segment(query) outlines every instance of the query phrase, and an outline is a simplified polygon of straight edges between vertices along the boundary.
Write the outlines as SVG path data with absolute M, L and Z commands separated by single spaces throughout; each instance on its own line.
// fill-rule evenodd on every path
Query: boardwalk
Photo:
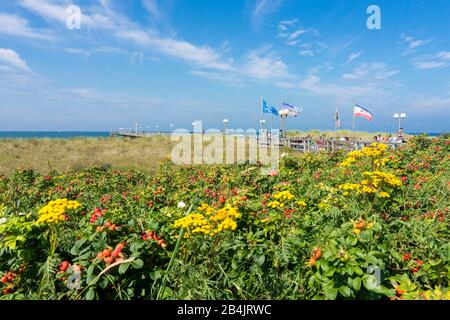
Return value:
M 250 139 L 257 139 L 258 145 L 263 146 L 281 148 L 288 148 L 296 151 L 303 152 L 333 151 L 344 150 L 358 150 L 373 143 L 373 140 L 360 140 L 356 139 L 344 140 L 343 141 L 338 138 L 326 139 L 303 137 L 289 137 L 276 139 L 273 141 L 268 137 L 246 136 Z M 163 135 L 167 136 L 172 134 L 166 132 L 162 133 L 148 132 L 112 132 L 110 136 L 130 138 L 142 138 Z M 395 148 L 403 143 L 398 142 L 381 142 Z M 237 137 L 245 137 L 242 135 L 234 135 Z

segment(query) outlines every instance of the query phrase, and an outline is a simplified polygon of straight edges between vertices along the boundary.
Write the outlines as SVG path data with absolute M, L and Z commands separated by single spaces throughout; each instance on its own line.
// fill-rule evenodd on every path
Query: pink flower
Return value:
M 274 176 L 278 175 L 278 171 L 274 170 L 272 170 L 267 174 L 270 176 Z

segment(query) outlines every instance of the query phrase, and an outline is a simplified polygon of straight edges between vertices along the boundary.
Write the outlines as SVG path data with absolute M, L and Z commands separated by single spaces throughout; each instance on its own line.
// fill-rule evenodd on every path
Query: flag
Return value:
M 287 103 L 283 102 L 283 110 L 287 110 L 288 111 L 288 115 L 297 116 L 302 110 L 302 108 L 300 107 L 293 106 Z
M 368 120 L 372 120 L 373 118 L 373 114 L 372 116 L 371 112 L 364 108 L 358 105 L 354 105 L 353 117 L 363 117 Z
M 263 113 L 270 113 L 276 116 L 280 115 L 279 114 L 277 108 L 268 104 L 267 103 L 265 100 L 262 100 L 262 107 Z
M 341 124 L 340 123 L 340 119 L 339 112 L 338 108 L 336 108 L 335 119 L 335 129 L 336 129 L 340 128 Z

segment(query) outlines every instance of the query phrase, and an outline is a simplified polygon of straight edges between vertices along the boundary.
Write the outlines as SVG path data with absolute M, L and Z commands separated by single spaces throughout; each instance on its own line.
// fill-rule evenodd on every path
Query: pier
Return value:
M 364 147 L 368 146 L 374 142 L 373 140 L 362 140 L 350 138 L 345 139 L 341 138 L 329 138 L 295 137 L 284 137 L 272 140 L 268 137 L 264 136 L 246 135 L 226 135 L 242 138 L 257 139 L 257 145 L 262 146 L 280 148 L 286 148 L 301 152 L 312 152 L 327 151 L 332 152 L 340 150 L 345 150 L 349 151 L 362 149 Z M 145 138 L 159 136 L 169 136 L 173 133 L 165 132 L 137 132 L 131 131 L 123 132 L 117 131 L 110 134 L 111 137 L 138 138 Z M 395 149 L 397 147 L 403 144 L 400 142 L 379 142 L 385 144 L 386 144 Z

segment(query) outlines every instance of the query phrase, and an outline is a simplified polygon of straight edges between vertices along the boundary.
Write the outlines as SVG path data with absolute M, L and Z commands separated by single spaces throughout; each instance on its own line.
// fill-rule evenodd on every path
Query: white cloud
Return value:
M 424 62 L 415 62 L 414 65 L 417 69 L 425 70 L 429 69 L 433 69 L 441 67 L 445 65 L 445 62 L 433 61 L 426 61 Z
M 89 57 L 91 54 L 92 53 L 88 50 L 81 49 L 77 48 L 65 48 L 64 50 L 65 52 L 77 55 L 80 55 L 85 57 Z
M 430 96 L 422 95 L 413 97 L 408 103 L 409 106 L 414 112 L 428 114 L 435 111 L 443 111 L 450 112 L 450 93 L 440 96 Z
M 5 13 L 0 13 L 0 33 L 9 35 L 41 40 L 49 40 L 54 39 L 54 35 L 47 30 L 43 30 L 35 29 L 30 28 L 27 20 L 19 16 Z
M 358 51 L 358 52 L 351 53 L 345 64 L 347 64 L 359 57 L 363 53 L 362 51 Z
M 436 54 L 432 55 L 423 55 L 414 59 L 410 60 L 414 67 L 415 67 L 420 70 L 426 70 L 433 69 L 442 68 L 446 67 L 450 65 L 450 52 L 446 51 L 441 51 Z
M 372 63 L 364 63 L 360 65 L 356 68 L 350 73 L 346 73 L 342 75 L 342 78 L 346 80 L 372 79 L 376 79 L 381 80 L 389 78 L 395 74 L 399 73 L 399 70 L 395 70 L 388 66 L 384 63 L 380 62 L 376 62 Z
M 292 20 L 283 20 L 278 23 L 278 38 L 284 39 L 284 43 L 290 46 L 301 48 L 302 50 L 299 51 L 300 55 L 305 56 L 313 56 L 319 53 L 328 48 L 328 47 L 325 43 L 317 41 L 304 42 L 305 38 L 311 40 L 311 36 L 316 37 L 320 35 L 317 29 L 309 28 L 297 27 L 297 18 Z
M 269 15 L 277 11 L 278 8 L 283 4 L 284 0 L 255 0 L 252 9 L 251 18 L 252 26 L 258 28 L 261 24 L 264 19 Z
M 300 55 L 305 56 L 314 56 L 314 52 L 311 50 L 302 50 L 298 53 L 300 53 Z
M 279 58 L 277 58 L 273 52 L 268 52 L 271 46 L 267 46 L 253 51 L 246 57 L 243 68 L 246 75 L 257 79 L 270 79 L 275 78 L 290 77 L 290 76 L 287 70 L 287 65 Z
M 82 30 L 85 23 L 89 28 L 110 29 L 112 34 L 121 39 L 130 40 L 142 46 L 141 50 L 145 49 L 152 50 L 171 57 L 189 62 L 201 67 L 222 70 L 228 70 L 232 69 L 230 62 L 222 58 L 221 53 L 208 46 L 198 46 L 186 41 L 161 36 L 155 31 L 143 29 L 113 9 L 108 0 L 101 0 L 101 7 L 97 6 L 82 7 Z M 60 3 L 59 5 L 51 3 L 47 0 L 21 0 L 20 4 L 24 7 L 40 15 L 45 19 L 60 22 L 65 24 L 67 17 L 66 9 L 69 2 Z
M 4 63 L 2 65 L 10 70 L 19 71 L 30 73 L 34 73 L 33 72 L 28 66 L 25 60 L 24 60 L 13 50 L 12 49 L 0 48 L 0 63 Z
M 433 39 L 423 40 L 417 40 L 412 37 L 405 34 L 401 34 L 401 38 L 402 38 L 404 42 L 408 44 L 407 52 L 410 52 L 417 48 L 425 45 L 431 42 L 432 40 Z
M 65 27 L 69 16 L 67 12 L 68 6 L 73 4 L 72 2 L 65 0 L 60 1 L 58 4 L 47 0 L 19 0 L 19 5 L 39 15 L 49 21 L 55 21 L 61 24 Z M 115 23 L 112 18 L 104 14 L 106 9 L 108 8 L 109 1 L 101 0 L 102 7 L 96 6 L 88 6 L 82 7 L 81 28 L 88 27 L 88 28 L 107 29 L 114 29 Z M 107 9 L 106 13 L 108 13 Z
M 293 40 L 297 38 L 299 36 L 308 32 L 304 29 L 299 29 L 290 34 L 288 38 L 289 40 Z
M 152 18 L 156 20 L 160 20 L 162 15 L 158 5 L 158 0 L 143 0 L 142 3 L 144 7 L 149 13 L 152 17 Z
M 443 52 L 439 52 L 437 55 L 437 57 L 442 59 L 445 60 L 450 60 L 450 51 L 441 51 Z

